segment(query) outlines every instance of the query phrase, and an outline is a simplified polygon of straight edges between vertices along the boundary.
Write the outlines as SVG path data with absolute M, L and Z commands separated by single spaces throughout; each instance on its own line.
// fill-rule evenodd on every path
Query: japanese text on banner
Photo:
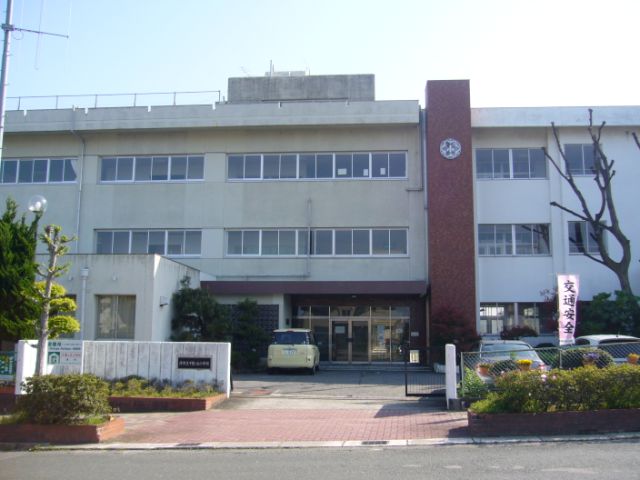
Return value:
M 579 287 L 579 279 L 578 275 L 569 274 L 565 275 L 558 275 L 558 299 L 559 319 L 558 323 L 559 327 L 559 345 L 570 345 L 574 343 L 574 337 L 577 321 L 577 310 Z

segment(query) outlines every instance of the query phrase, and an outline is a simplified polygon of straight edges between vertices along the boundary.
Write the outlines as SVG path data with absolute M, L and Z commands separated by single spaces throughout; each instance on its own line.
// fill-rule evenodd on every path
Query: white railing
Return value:
M 30 110 L 53 109 L 83 108 L 153 106 L 180 105 L 192 105 L 199 104 L 212 105 L 221 101 L 221 91 L 217 90 L 207 91 L 163 92 L 145 93 L 84 94 L 80 95 L 55 95 L 7 97 L 6 110 Z

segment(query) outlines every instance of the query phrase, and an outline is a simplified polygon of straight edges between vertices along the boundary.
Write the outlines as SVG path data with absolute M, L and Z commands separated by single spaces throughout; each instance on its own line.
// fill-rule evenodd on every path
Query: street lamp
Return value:
M 40 219 L 45 212 L 47 208 L 47 201 L 45 197 L 41 195 L 36 194 L 31 197 L 28 202 L 28 209 L 35 214 L 34 225 L 34 261 L 36 261 L 37 242 L 38 236 L 38 223 Z

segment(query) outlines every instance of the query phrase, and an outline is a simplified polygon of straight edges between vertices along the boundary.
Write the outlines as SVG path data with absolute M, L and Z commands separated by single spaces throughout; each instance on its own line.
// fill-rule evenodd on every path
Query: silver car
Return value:
M 480 360 L 483 362 L 493 363 L 503 360 L 511 360 L 515 361 L 523 359 L 532 360 L 531 369 L 547 370 L 549 369 L 531 345 L 523 341 L 515 340 L 483 340 L 480 344 L 478 350 L 480 354 Z

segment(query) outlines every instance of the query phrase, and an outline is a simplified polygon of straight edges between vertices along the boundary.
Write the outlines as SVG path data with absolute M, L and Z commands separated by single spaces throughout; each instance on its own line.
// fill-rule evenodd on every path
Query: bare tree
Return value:
M 562 158 L 562 163 L 556 160 L 543 148 L 544 155 L 570 187 L 580 203 L 581 211 L 569 208 L 554 201 L 551 205 L 558 208 L 587 223 L 591 228 L 590 236 L 598 246 L 599 256 L 594 255 L 585 248 L 581 250 L 585 256 L 613 271 L 617 277 L 622 291 L 633 295 L 629 278 L 629 268 L 631 260 L 631 243 L 621 229 L 612 193 L 612 181 L 616 173 L 614 168 L 615 161 L 607 156 L 603 150 L 600 141 L 605 125 L 605 121 L 596 128 L 593 123 L 593 110 L 589 108 L 589 121 L 588 130 L 593 148 L 594 165 L 592 170 L 593 178 L 600 195 L 597 204 L 591 207 L 576 182 L 570 168 L 566 152 L 562 147 L 558 129 L 552 121 L 552 129 L 558 150 Z M 618 261 L 611 257 L 604 237 L 607 231 L 620 246 L 622 254 Z M 634 140 L 640 150 L 640 143 L 634 132 Z

